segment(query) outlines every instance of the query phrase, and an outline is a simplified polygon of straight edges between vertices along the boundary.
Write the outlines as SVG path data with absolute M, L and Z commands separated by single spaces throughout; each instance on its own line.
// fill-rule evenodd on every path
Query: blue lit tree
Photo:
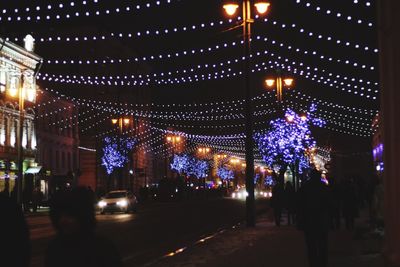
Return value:
M 274 180 L 272 175 L 268 175 L 265 177 L 264 184 L 265 186 L 269 187 L 273 187 L 275 185 L 276 181 Z
M 182 154 L 182 155 L 175 154 L 173 158 L 172 162 L 170 165 L 171 169 L 175 171 L 181 175 L 183 174 L 187 175 L 189 169 L 190 163 L 190 156 L 186 154 Z
M 219 176 L 221 180 L 227 181 L 230 180 L 234 179 L 234 174 L 233 170 L 231 170 L 224 166 L 220 166 L 217 170 L 217 176 Z
M 105 137 L 104 141 L 102 161 L 101 165 L 105 167 L 108 175 L 112 174 L 115 169 L 119 168 L 123 168 L 129 160 L 129 154 L 132 150 L 136 142 L 136 140 L 132 138 L 123 138 L 118 141 L 109 137 Z
M 209 168 L 210 168 L 208 162 L 204 160 L 199 160 L 194 157 L 187 154 L 177 155 L 176 153 L 173 158 L 172 162 L 170 165 L 171 169 L 179 173 L 179 174 L 194 177 L 200 179 L 200 178 L 204 178 L 208 176 Z
M 193 158 L 194 159 L 193 164 L 193 168 L 191 168 L 191 175 L 199 179 L 204 178 L 206 178 L 208 175 L 210 167 L 209 166 L 208 162 L 204 160 L 200 160 Z
M 285 118 L 279 118 L 270 122 L 270 128 L 268 132 L 256 134 L 256 140 L 258 147 L 263 159 L 270 168 L 274 170 L 279 169 L 279 180 L 283 180 L 283 176 L 288 167 L 291 169 L 295 177 L 309 167 L 309 160 L 307 154 L 308 149 L 315 147 L 316 143 L 311 134 L 310 127 L 311 125 L 320 126 L 324 124 L 322 120 L 314 117 L 314 113 L 316 109 L 315 105 L 312 105 L 307 116 L 300 116 L 290 109 L 286 110 Z

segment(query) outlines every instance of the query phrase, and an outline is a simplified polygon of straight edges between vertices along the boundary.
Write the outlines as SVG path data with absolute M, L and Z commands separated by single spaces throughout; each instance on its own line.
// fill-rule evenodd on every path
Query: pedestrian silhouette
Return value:
M 329 178 L 329 186 L 328 184 L 329 191 L 331 196 L 332 204 L 330 208 L 330 221 L 331 219 L 330 225 L 332 230 L 335 230 L 340 229 L 340 224 L 341 208 L 342 204 L 341 202 L 342 198 L 340 189 L 337 184 L 335 180 L 336 179 L 331 178 L 330 180 Z
M 32 194 L 32 208 L 33 212 L 36 212 L 38 208 L 42 203 L 43 198 L 43 194 L 40 189 L 40 187 L 35 187 Z
M 282 182 L 278 181 L 272 190 L 271 205 L 272 209 L 273 208 L 275 223 L 276 226 L 280 226 L 281 221 L 282 211 L 284 204 L 284 190 Z
M 285 208 L 287 212 L 288 224 L 289 225 L 290 225 L 295 223 L 295 207 L 296 197 L 294 188 L 291 182 L 289 181 L 287 181 L 285 185 L 284 194 Z
M 31 247 L 29 237 L 29 231 L 22 211 L 15 201 L 8 197 L 0 193 L 0 209 L 2 214 L 0 222 L 0 229 L 2 229 L 0 248 L 0 266 L 15 267 L 28 267 L 30 262 Z M 17 253 L 17 257 L 13 256 Z
M 354 220 L 358 212 L 358 194 L 355 182 L 352 178 L 351 178 L 346 181 L 345 182 L 343 186 L 343 214 L 345 221 L 346 229 L 351 230 L 354 228 Z
M 50 218 L 57 233 L 56 237 L 49 243 L 46 253 L 45 262 L 45 267 L 107 267 L 112 266 L 118 267 L 122 266 L 122 262 L 118 253 L 115 247 L 110 241 L 105 238 L 101 237 L 95 233 L 95 226 L 96 222 L 95 217 L 94 207 L 92 199 L 92 193 L 87 188 L 79 187 L 66 191 L 60 191 L 55 194 L 50 204 Z
M 304 184 L 299 191 L 298 205 L 298 215 L 297 219 L 299 228 L 304 231 L 308 257 L 310 267 L 327 267 L 328 251 L 329 212 L 331 203 L 330 196 L 327 185 L 321 181 L 321 173 L 314 169 L 310 174 L 310 179 L 306 182 Z

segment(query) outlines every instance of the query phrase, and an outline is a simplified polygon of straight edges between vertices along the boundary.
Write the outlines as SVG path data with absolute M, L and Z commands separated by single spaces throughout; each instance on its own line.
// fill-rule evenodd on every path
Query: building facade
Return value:
M 57 97 L 45 91 L 40 91 L 36 108 L 37 141 L 38 145 L 37 150 L 37 162 L 42 167 L 42 171 L 44 175 L 43 179 L 48 182 L 48 191 L 51 193 L 58 189 L 74 185 L 76 184 L 80 173 L 79 166 L 79 152 L 78 148 L 79 144 L 78 109 L 74 103 Z
M 12 193 L 15 188 L 18 170 L 18 158 L 19 122 L 20 118 L 24 118 L 22 123 L 23 127 L 21 143 L 23 148 L 23 173 L 30 172 L 28 168 L 37 166 L 35 159 L 37 143 L 34 120 L 35 116 L 34 105 L 36 101 L 36 75 L 41 65 L 42 58 L 33 53 L 33 38 L 29 34 L 25 39 L 25 48 L 0 38 L 0 191 L 7 194 Z M 33 189 L 33 179 L 26 179 L 24 185 L 25 190 Z M 21 102 L 24 106 L 20 107 Z

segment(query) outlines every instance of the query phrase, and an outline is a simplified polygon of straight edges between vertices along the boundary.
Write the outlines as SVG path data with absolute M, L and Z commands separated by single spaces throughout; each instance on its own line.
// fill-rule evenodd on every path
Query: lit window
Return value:
M 6 72 L 4 71 L 0 71 L 0 92 L 5 92 L 6 88 Z

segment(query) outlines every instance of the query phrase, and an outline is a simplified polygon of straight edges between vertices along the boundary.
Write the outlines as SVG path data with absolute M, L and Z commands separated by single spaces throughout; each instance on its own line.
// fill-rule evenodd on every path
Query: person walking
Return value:
M 287 217 L 288 221 L 287 224 L 290 225 L 295 223 L 295 205 L 296 199 L 294 187 L 290 181 L 287 181 L 285 185 L 284 193 L 285 203 L 285 208 L 287 212 Z
M 32 208 L 33 212 L 36 212 L 38 208 L 42 203 L 43 198 L 43 194 L 40 189 L 40 187 L 35 187 L 32 194 Z
M 353 230 L 354 228 L 354 221 L 356 216 L 358 212 L 358 194 L 355 182 L 352 178 L 351 178 L 346 181 L 345 182 L 342 189 L 343 191 L 342 196 L 343 194 L 343 208 L 342 208 L 345 221 L 346 229 L 349 230 Z
M 304 231 L 305 240 L 309 264 L 310 267 L 326 267 L 328 259 L 328 242 L 329 220 L 329 211 L 331 203 L 330 196 L 327 185 L 321 181 L 321 173 L 316 170 L 312 170 L 310 174 L 310 179 L 303 184 L 299 191 L 298 202 L 297 220 L 299 229 Z
M 329 178 L 329 184 L 328 186 L 331 197 L 332 202 L 330 203 L 332 204 L 330 208 L 330 226 L 332 230 L 336 230 L 340 229 L 341 209 L 342 204 L 341 203 L 341 198 L 342 200 L 340 189 L 337 184 L 335 179 L 331 178 L 330 180 Z
M 56 230 L 56 236 L 48 245 L 45 257 L 45 267 L 107 267 L 111 266 L 116 267 L 123 267 L 122 262 L 118 252 L 114 245 L 109 240 L 98 235 L 94 232 L 96 222 L 92 194 L 87 188 L 82 187 L 78 187 L 67 191 L 60 191 L 55 194 L 50 204 L 50 218 L 53 225 Z
M 6 195 L 0 194 L 0 208 L 1 212 L 0 229 L 2 229 L 0 248 L 0 266 L 15 267 L 30 267 L 31 246 L 29 234 L 29 229 L 27 224 L 21 207 L 17 205 L 16 201 Z M 18 257 L 13 257 L 17 253 Z
M 281 222 L 282 211 L 284 204 L 284 190 L 282 182 L 279 181 L 272 189 L 271 206 L 273 210 L 274 214 L 275 224 L 276 226 L 280 226 Z

